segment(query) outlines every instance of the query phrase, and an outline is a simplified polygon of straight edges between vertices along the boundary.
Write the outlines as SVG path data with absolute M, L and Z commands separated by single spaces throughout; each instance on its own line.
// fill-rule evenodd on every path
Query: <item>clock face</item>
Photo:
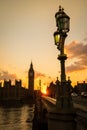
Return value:
M 34 73 L 30 73 L 30 76 L 34 75 L 32 74 Z

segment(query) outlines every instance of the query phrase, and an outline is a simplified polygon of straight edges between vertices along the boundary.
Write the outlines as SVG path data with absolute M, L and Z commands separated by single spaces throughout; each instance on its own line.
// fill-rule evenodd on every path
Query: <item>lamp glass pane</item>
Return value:
M 69 31 L 69 18 L 67 17 L 60 17 L 58 21 L 58 23 L 59 31 L 64 32 L 65 32 L 65 33 Z
M 68 32 L 69 30 L 69 18 L 65 17 L 64 19 L 63 17 L 64 27 L 63 25 L 63 30 L 61 31 L 65 32 Z
M 55 44 L 58 45 L 60 41 L 60 35 L 59 34 L 55 34 L 54 36 Z

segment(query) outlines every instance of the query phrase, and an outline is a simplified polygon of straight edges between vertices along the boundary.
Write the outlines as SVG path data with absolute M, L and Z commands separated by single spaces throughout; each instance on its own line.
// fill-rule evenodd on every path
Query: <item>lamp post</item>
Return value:
M 64 108 L 71 107 L 72 105 L 72 103 L 70 93 L 70 83 L 67 82 L 71 80 L 66 81 L 65 66 L 65 61 L 67 58 L 67 56 L 64 52 L 64 46 L 65 40 L 67 36 L 67 32 L 68 33 L 70 29 L 69 30 L 70 22 L 70 17 L 65 13 L 63 7 L 62 9 L 60 5 L 59 7 L 59 11 L 55 14 L 56 22 L 57 30 L 58 31 L 54 32 L 54 38 L 55 44 L 57 47 L 57 48 L 60 52 L 60 54 L 58 56 L 58 60 L 60 60 L 61 70 L 61 84 L 60 89 L 57 90 L 61 91 L 57 93 L 59 94 L 57 97 L 57 107 Z
M 59 6 L 59 10 L 56 14 L 55 16 L 56 20 L 57 31 L 53 33 L 55 34 L 54 35 L 55 45 L 56 45 L 58 50 L 60 51 L 60 54 L 58 56 L 58 60 L 60 60 L 61 68 L 61 82 L 58 81 L 58 78 L 56 83 L 57 87 L 57 92 L 56 103 L 56 107 L 51 109 L 48 114 L 48 130 L 74 130 L 76 129 L 76 125 L 74 119 L 75 121 L 75 111 L 73 106 L 72 99 L 70 93 L 70 88 L 71 82 L 69 77 L 67 81 L 66 79 L 65 70 L 65 60 L 67 59 L 67 55 L 64 52 L 64 46 L 65 40 L 67 36 L 67 34 L 69 31 L 69 23 L 70 19 L 68 15 L 67 16 L 65 12 L 63 11 L 65 10 L 60 7 L 62 6 Z

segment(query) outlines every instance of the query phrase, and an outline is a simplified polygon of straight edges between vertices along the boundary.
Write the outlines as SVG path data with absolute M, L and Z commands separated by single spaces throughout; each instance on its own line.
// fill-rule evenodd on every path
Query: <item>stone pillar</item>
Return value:
M 75 122 L 74 118 L 75 120 L 75 111 L 72 110 L 74 109 L 53 109 L 55 110 L 50 110 L 49 114 L 48 115 L 48 130 L 76 130 L 76 126 Z

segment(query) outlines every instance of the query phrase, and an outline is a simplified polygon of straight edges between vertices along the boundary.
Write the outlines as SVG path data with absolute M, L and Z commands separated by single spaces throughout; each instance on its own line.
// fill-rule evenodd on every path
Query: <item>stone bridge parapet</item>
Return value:
M 48 130 L 54 130 L 52 129 L 59 130 L 87 130 L 87 107 L 85 106 L 84 106 L 74 103 L 74 107 L 73 110 L 69 110 L 69 112 L 67 108 L 67 110 L 61 109 L 63 110 L 56 108 L 56 99 L 50 98 L 51 97 L 42 96 L 41 99 L 41 108 L 42 106 L 41 111 L 43 116 L 43 120 L 45 120 L 48 125 Z

